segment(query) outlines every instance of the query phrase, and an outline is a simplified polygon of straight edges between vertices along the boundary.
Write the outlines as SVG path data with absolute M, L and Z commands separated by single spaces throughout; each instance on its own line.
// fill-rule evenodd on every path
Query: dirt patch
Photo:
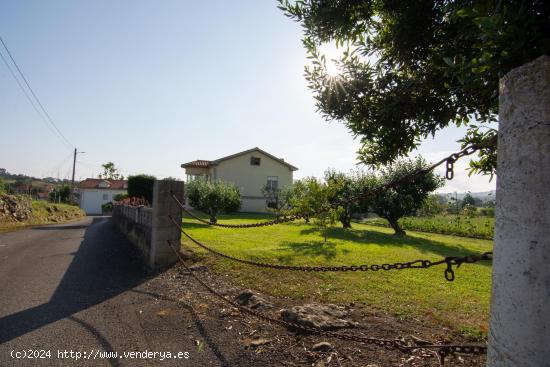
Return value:
M 237 309 L 220 300 L 205 289 L 181 266 L 177 266 L 152 279 L 147 287 L 160 296 L 170 300 L 182 307 L 191 307 L 201 320 L 210 337 L 204 343 L 198 338 L 197 351 L 201 348 L 209 348 L 216 353 L 227 353 L 226 358 L 230 366 L 363 366 L 375 367 L 398 366 L 440 366 L 440 361 L 434 353 L 424 350 L 419 350 L 409 353 L 386 349 L 378 346 L 296 333 L 243 314 Z M 391 316 L 379 316 L 363 304 L 352 303 L 345 305 L 341 305 L 356 327 L 344 329 L 345 333 L 355 333 L 366 336 L 387 339 L 406 337 L 429 341 L 435 343 L 472 344 L 451 330 L 428 321 L 420 319 L 401 321 Z M 229 299 L 234 299 L 246 290 L 234 285 L 228 278 L 215 276 L 208 271 L 193 272 Z M 301 305 L 292 300 L 261 295 L 254 292 L 275 307 L 261 310 L 272 318 L 280 318 L 282 309 Z M 445 366 L 485 366 L 486 356 L 456 355 L 445 358 Z M 165 317 L 164 311 L 157 316 Z

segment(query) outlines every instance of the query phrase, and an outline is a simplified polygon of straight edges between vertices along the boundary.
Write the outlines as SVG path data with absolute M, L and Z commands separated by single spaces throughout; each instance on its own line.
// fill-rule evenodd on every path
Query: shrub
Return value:
M 111 212 L 113 209 L 113 203 L 111 202 L 106 203 L 102 204 L 102 212 Z
M 494 207 L 482 207 L 484 208 L 479 208 L 479 215 L 484 216 L 490 217 L 494 217 L 495 215 L 495 211 Z
M 239 190 L 235 185 L 221 181 L 208 181 L 201 179 L 197 179 L 186 185 L 186 195 L 189 200 L 191 206 L 197 209 L 205 212 L 210 215 L 210 220 L 213 224 L 217 222 L 217 216 L 219 212 L 228 212 L 237 211 L 240 207 L 241 203 Z
M 114 196 L 113 200 L 117 202 L 123 201 L 125 199 L 129 198 L 129 195 L 127 194 L 118 194 Z
M 154 182 L 156 178 L 150 175 L 140 174 L 142 175 L 130 176 L 128 178 L 128 196 L 131 197 L 144 198 L 147 202 L 152 203 L 153 199 L 153 192 Z

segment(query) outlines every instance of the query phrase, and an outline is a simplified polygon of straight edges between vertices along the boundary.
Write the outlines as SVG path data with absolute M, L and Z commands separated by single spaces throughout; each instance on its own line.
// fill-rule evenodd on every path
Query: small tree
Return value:
M 464 196 L 464 197 L 461 202 L 462 209 L 463 208 L 467 206 L 467 205 L 474 206 L 474 207 L 481 206 L 483 203 L 481 199 L 473 197 L 469 192 Z
M 218 180 L 214 181 L 209 181 L 201 179 L 196 179 L 186 185 L 186 195 L 189 200 L 191 206 L 197 209 L 205 212 L 209 214 L 211 223 L 217 223 L 217 215 L 221 212 L 231 212 L 239 210 L 241 204 L 240 191 L 235 185 Z
M 432 216 L 440 214 L 444 212 L 447 206 L 445 198 L 438 194 L 431 194 L 423 201 L 422 205 L 417 212 L 417 215 L 422 216 Z
M 279 199 L 280 197 L 281 191 L 278 187 L 274 187 L 266 184 L 261 189 L 262 194 L 266 199 L 266 207 L 274 210 L 278 212 L 281 208 L 280 205 L 282 204 Z
M 322 183 L 313 177 L 308 177 L 296 182 L 293 186 L 293 193 L 290 200 L 291 213 L 303 215 L 307 223 L 312 216 L 316 223 L 321 229 L 326 243 L 327 240 L 328 226 L 334 224 L 337 218 L 337 210 L 330 208 L 330 199 L 334 197 L 335 193 L 335 187 Z
M 115 168 L 115 164 L 112 162 L 108 162 L 102 165 L 102 166 L 104 170 L 102 174 L 99 174 L 99 178 L 107 179 L 112 180 L 123 180 L 124 176 L 119 173 L 117 168 Z
M 62 185 L 55 188 L 49 193 L 48 197 L 51 202 L 54 202 L 69 203 L 71 199 L 71 187 L 68 185 Z
M 432 192 L 443 185 L 443 179 L 431 172 L 421 175 L 374 196 L 371 200 L 371 206 L 373 211 L 382 218 L 386 219 L 394 230 L 396 235 L 400 236 L 405 235 L 405 231 L 398 225 L 398 220 L 404 216 L 413 214 L 416 210 L 420 208 L 430 192 Z M 427 163 L 421 156 L 413 160 L 409 159 L 397 161 L 395 164 L 383 170 L 378 178 L 380 185 L 388 182 L 392 182 L 413 172 L 428 167 Z
M 351 218 L 354 213 L 357 212 L 357 207 L 356 203 L 347 201 L 348 199 L 356 194 L 355 186 L 351 177 L 347 176 L 343 173 L 328 169 L 325 173 L 325 181 L 334 193 L 334 194 L 330 199 L 331 202 L 342 202 L 344 203 L 338 207 L 337 214 L 338 219 L 342 224 L 343 228 L 351 228 Z

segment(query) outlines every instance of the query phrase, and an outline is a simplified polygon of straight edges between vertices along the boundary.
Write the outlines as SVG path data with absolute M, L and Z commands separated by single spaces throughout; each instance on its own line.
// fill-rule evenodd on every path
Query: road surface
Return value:
M 108 217 L 89 217 L 84 220 L 68 224 L 39 227 L 0 234 L 0 366 L 25 365 L 64 366 L 70 365 L 117 366 L 168 366 L 231 365 L 216 348 L 202 348 L 197 340 L 208 340 L 207 332 L 190 307 L 175 305 L 173 301 L 159 299 L 158 294 L 162 285 L 154 285 L 155 277 L 147 274 L 132 247 L 116 230 Z M 104 354 L 106 352 L 117 352 L 117 358 Z M 126 352 L 139 352 L 139 354 L 120 356 Z

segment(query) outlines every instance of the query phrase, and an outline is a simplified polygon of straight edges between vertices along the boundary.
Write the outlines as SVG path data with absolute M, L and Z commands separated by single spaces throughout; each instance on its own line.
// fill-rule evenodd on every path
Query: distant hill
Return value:
M 482 200 L 483 202 L 490 201 L 494 201 L 495 199 L 495 195 L 496 191 L 494 190 L 490 190 L 492 191 L 478 192 L 470 192 L 470 195 L 474 197 L 474 198 L 478 198 Z M 456 195 L 460 201 L 461 200 L 465 197 L 468 192 L 464 192 L 460 193 L 460 192 L 456 194 Z M 450 193 L 437 193 L 445 197 L 456 197 L 454 192 Z

